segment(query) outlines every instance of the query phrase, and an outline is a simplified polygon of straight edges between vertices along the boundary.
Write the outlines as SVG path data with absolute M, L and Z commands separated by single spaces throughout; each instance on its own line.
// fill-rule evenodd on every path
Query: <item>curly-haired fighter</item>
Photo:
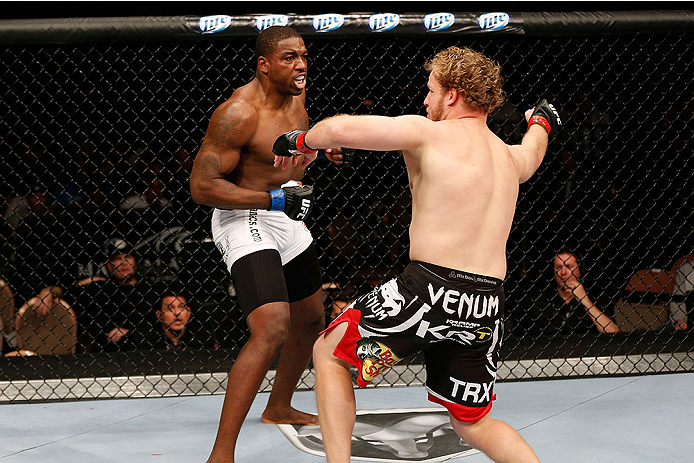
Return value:
M 300 184 L 307 162 L 281 172 L 273 168 L 272 142 L 287 130 L 308 128 L 308 116 L 305 109 L 307 74 L 307 50 L 301 36 L 290 27 L 274 26 L 261 31 L 256 42 L 257 73 L 251 82 L 235 90 L 229 99 L 215 110 L 191 173 L 190 186 L 193 199 L 198 203 L 215 207 L 212 218 L 212 236 L 232 276 L 240 305 L 250 329 L 250 337 L 235 361 L 230 373 L 216 441 L 209 462 L 233 461 L 236 442 L 243 422 L 266 373 L 279 352 L 280 356 L 272 391 L 262 418 L 266 423 L 317 424 L 317 417 L 292 409 L 291 402 L 293 392 L 309 360 L 313 344 L 324 324 L 322 281 L 317 255 L 311 234 L 303 222 L 313 206 L 313 188 Z M 326 150 L 325 154 L 335 163 L 342 163 L 343 157 L 340 150 Z
M 501 285 L 506 274 L 506 244 L 512 223 L 520 184 L 530 178 L 545 156 L 549 136 L 561 124 L 557 112 L 544 100 L 526 114 L 529 126 L 520 145 L 508 146 L 486 127 L 487 115 L 503 101 L 499 65 L 482 55 L 467 48 L 449 47 L 424 65 L 430 73 L 426 100 L 427 117 L 338 116 L 321 121 L 305 133 L 287 132 L 274 143 L 275 165 L 285 168 L 297 149 L 313 159 L 312 150 L 332 146 L 381 151 L 402 150 L 407 167 L 412 197 L 412 221 L 410 227 L 410 264 L 401 275 L 361 297 L 330 324 L 314 346 L 318 411 L 328 462 L 349 462 L 351 436 L 356 408 L 349 370 L 350 364 L 359 369 L 358 383 L 363 386 L 402 358 L 423 350 L 426 359 L 428 399 L 447 407 L 455 431 L 469 443 L 497 461 L 538 461 L 534 451 L 512 427 L 489 416 L 493 399 L 498 355 L 503 333 L 504 292 Z

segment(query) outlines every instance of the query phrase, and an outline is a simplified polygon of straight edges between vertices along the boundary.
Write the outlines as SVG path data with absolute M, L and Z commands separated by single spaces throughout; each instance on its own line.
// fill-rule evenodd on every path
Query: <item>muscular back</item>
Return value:
M 483 119 L 465 118 L 426 124 L 426 142 L 414 153 L 405 153 L 413 200 L 412 221 L 410 229 L 411 259 L 429 262 L 444 266 L 503 279 L 506 272 L 506 243 L 511 228 L 519 187 L 519 174 L 511 153 L 506 145 L 487 128 Z

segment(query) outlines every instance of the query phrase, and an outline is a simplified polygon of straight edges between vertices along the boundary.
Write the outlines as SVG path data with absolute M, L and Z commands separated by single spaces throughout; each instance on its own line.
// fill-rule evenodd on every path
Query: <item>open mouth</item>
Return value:
M 300 74 L 294 78 L 294 81 L 297 87 L 302 89 L 305 88 L 306 84 L 306 74 Z

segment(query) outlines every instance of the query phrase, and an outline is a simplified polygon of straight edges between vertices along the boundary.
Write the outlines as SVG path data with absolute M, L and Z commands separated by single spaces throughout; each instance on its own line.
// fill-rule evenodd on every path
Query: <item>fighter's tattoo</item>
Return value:
M 242 135 L 246 132 L 239 126 L 246 121 L 246 118 L 239 119 L 238 115 L 228 112 L 223 114 L 217 119 L 213 134 L 214 139 L 221 141 L 227 141 L 237 136 Z
M 206 142 L 201 148 L 191 173 L 192 178 L 207 180 L 213 179 L 221 177 L 221 154 L 211 147 L 212 143 Z

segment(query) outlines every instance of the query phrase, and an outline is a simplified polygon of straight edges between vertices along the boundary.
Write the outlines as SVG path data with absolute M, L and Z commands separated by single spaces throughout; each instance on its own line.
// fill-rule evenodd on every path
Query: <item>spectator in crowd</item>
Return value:
M 183 290 L 175 288 L 167 288 L 160 296 L 154 305 L 153 315 L 157 318 L 149 325 L 150 329 L 144 330 L 138 327 L 139 335 L 138 348 L 147 349 L 173 349 L 214 347 L 213 338 L 203 323 L 193 311 Z
M 352 285 L 342 285 L 330 282 L 332 283 L 324 283 L 323 286 L 325 297 L 326 317 L 326 322 L 329 322 L 335 319 L 357 296 L 357 291 Z
M 5 351 L 16 347 L 15 332 L 15 308 L 14 295 L 10 287 L 6 281 L 0 278 L 0 352 L 4 353 Z
M 64 287 L 72 282 L 68 279 L 70 266 L 73 262 L 66 253 L 66 228 L 69 224 L 61 214 L 62 209 L 48 192 L 48 188 L 40 182 L 32 187 L 32 192 L 27 198 L 30 209 L 29 213 L 18 225 L 12 237 L 15 253 L 12 264 L 10 281 L 18 301 L 25 301 L 34 296 L 37 288 L 49 285 L 58 285 Z
M 119 209 L 125 211 L 133 209 L 160 208 L 165 208 L 170 205 L 170 201 L 165 197 L 164 186 L 162 179 L 162 165 L 157 161 L 153 161 L 150 165 L 148 170 L 144 176 L 147 185 L 145 191 L 141 194 L 136 193 L 126 197 L 118 206 Z
M 673 293 L 674 298 L 669 307 L 669 319 L 670 323 L 665 325 L 667 329 L 671 328 L 677 331 L 682 330 L 687 330 L 688 326 L 688 322 L 687 318 L 688 308 L 692 308 L 692 302 L 694 298 L 694 256 L 690 256 L 691 258 L 687 258 L 673 268 L 675 277 L 675 283 Z
M 31 199 L 34 195 L 39 196 L 43 196 L 43 192 L 36 192 L 33 188 L 26 186 L 19 186 L 13 195 L 6 198 L 2 208 L 2 215 L 5 222 L 12 231 L 16 230 L 25 217 L 28 216 L 31 210 Z M 45 199 L 38 202 L 45 203 Z
M 19 350 L 28 350 L 37 354 L 75 354 L 77 343 L 77 323 L 75 313 L 69 304 L 62 298 L 63 290 L 57 286 L 48 286 L 41 289 L 37 295 L 29 299 L 17 312 L 15 324 L 17 332 L 17 346 Z
M 617 324 L 599 308 L 595 304 L 587 294 L 581 275 L 579 260 L 575 252 L 567 247 L 557 253 L 553 260 L 553 267 L 555 288 L 549 289 L 536 300 L 533 309 L 531 333 L 584 333 L 596 330 L 601 333 L 614 333 L 619 331 Z
M 175 153 L 175 162 L 172 163 L 172 185 L 175 185 L 173 195 L 174 198 L 179 205 L 191 205 L 194 207 L 194 203 L 190 196 L 188 185 L 194 159 L 189 149 L 182 147 Z
M 373 198 L 359 202 L 357 207 L 354 203 L 342 204 L 329 223 L 327 230 L 330 239 L 328 251 L 331 257 L 327 273 L 338 279 L 346 275 L 350 280 L 356 275 L 365 278 L 371 274 L 375 268 L 380 266 L 393 276 L 409 262 L 407 251 L 409 243 L 408 228 L 411 215 L 409 209 L 411 198 L 408 186 L 399 184 L 396 191 L 387 193 L 383 196 Z M 355 261 L 360 262 L 355 269 Z M 373 284 L 381 284 L 381 279 Z
M 77 309 L 78 319 L 82 327 L 81 342 L 87 351 L 121 351 L 135 349 L 131 336 L 146 309 L 151 293 L 149 285 L 138 277 L 136 259 L 134 255 L 121 249 L 112 255 L 107 264 L 108 278 L 99 276 L 82 279 L 73 289 L 72 300 Z

